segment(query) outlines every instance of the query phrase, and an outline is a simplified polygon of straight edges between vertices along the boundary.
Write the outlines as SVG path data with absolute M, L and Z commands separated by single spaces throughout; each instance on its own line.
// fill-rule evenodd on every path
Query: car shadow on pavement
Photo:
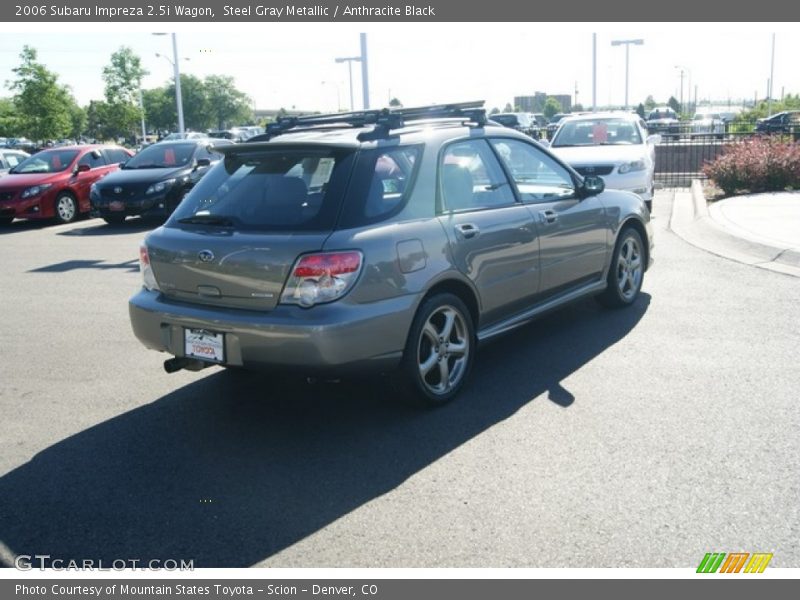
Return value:
M 65 231 L 59 232 L 58 235 L 65 236 L 99 236 L 120 235 L 147 232 L 163 225 L 164 220 L 136 218 L 129 219 L 119 224 L 109 224 L 99 220 L 93 222 L 88 226 L 80 228 L 75 228 Z
M 62 273 L 75 270 L 86 269 L 92 269 L 105 270 L 118 269 L 127 270 L 131 272 L 137 272 L 139 269 L 139 263 L 138 259 L 133 259 L 120 263 L 108 263 L 103 260 L 71 260 L 53 264 L 29 270 L 30 273 Z
M 456 401 L 438 410 L 418 410 L 388 400 L 384 381 L 310 385 L 261 374 L 218 371 L 155 400 L 56 443 L 0 479 L 0 541 L 15 555 L 50 555 L 50 559 L 99 560 L 194 560 L 194 567 L 246 567 L 270 557 L 404 483 L 410 477 L 532 402 L 552 402 L 563 407 L 592 400 L 591 396 L 574 397 L 561 382 L 626 336 L 646 313 L 651 298 L 644 293 L 630 309 L 612 311 L 598 308 L 592 300 L 572 305 L 481 348 L 468 386 Z M 306 566 L 348 566 L 346 556 L 340 564 Z
M 33 219 L 29 220 L 15 220 L 9 224 L 0 225 L 0 235 L 16 233 L 40 229 L 54 225 L 53 220 L 41 219 Z

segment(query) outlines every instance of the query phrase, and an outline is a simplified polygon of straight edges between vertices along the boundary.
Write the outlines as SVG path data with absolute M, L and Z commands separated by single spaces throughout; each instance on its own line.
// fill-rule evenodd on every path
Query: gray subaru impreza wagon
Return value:
M 652 231 L 649 212 L 638 195 L 606 189 L 600 177 L 582 177 L 526 135 L 490 123 L 480 102 L 279 119 L 266 133 L 245 143 L 218 148 L 225 156 L 184 199 L 164 225 L 148 234 L 140 248 L 141 290 L 129 300 L 133 332 L 146 347 L 173 355 L 163 364 L 168 372 L 218 365 L 251 369 L 295 369 L 310 375 L 338 375 L 351 369 L 390 372 L 400 383 L 404 395 L 435 407 L 453 399 L 465 384 L 479 343 L 522 325 L 552 309 L 591 294 L 607 306 L 622 307 L 635 303 L 652 258 Z

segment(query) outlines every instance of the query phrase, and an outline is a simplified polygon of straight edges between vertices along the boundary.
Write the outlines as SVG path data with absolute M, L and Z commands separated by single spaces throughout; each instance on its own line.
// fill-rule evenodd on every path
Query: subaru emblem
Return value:
M 113 191 L 117 194 L 118 194 L 122 193 L 123 189 L 121 187 L 117 186 L 118 187 L 115 187 Z
M 206 263 L 213 261 L 214 255 L 212 251 L 208 250 L 201 250 L 198 254 L 199 260 Z

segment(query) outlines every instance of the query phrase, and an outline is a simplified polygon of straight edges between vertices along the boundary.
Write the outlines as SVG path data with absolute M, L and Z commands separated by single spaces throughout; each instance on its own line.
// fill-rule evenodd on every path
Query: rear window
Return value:
M 214 223 L 239 229 L 309 231 L 331 230 L 333 226 L 352 162 L 353 151 L 349 149 L 325 148 L 276 148 L 264 150 L 229 154 L 213 168 L 184 199 L 168 222 L 168 226 L 181 226 L 188 221 Z
M 490 119 L 506 127 L 515 127 L 520 125 L 519 120 L 516 115 L 491 115 Z

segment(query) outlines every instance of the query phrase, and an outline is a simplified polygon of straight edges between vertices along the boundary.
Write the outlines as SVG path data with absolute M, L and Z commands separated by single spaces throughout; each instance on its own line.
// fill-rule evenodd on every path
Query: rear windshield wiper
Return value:
M 233 226 L 234 224 L 232 218 L 224 215 L 200 214 L 196 214 L 192 216 L 179 219 L 177 223 L 186 224 L 202 224 L 226 226 Z

